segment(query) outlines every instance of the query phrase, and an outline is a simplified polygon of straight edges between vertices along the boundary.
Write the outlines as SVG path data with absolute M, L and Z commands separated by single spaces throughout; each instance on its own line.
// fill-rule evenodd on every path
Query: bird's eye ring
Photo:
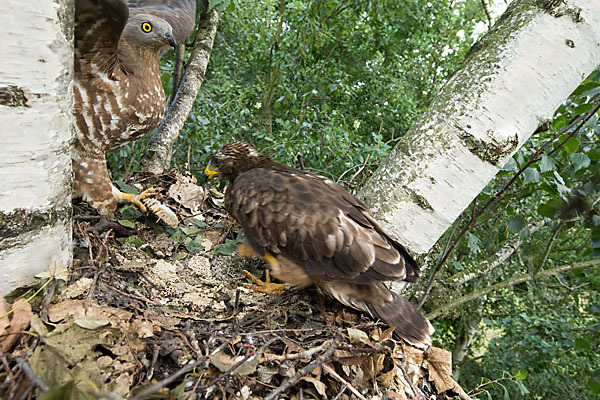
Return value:
M 141 25 L 141 29 L 145 32 L 147 33 L 152 31 L 152 25 L 148 22 L 143 22 Z

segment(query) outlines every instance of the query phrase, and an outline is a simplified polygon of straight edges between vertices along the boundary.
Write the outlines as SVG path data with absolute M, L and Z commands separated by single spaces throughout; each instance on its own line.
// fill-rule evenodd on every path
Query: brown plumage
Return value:
M 120 147 L 151 132 L 160 122 L 165 112 L 165 96 L 159 72 L 159 56 L 170 46 L 175 46 L 176 41 L 183 41 L 193 31 L 196 0 L 128 0 L 75 0 L 75 51 L 74 112 L 76 137 L 73 154 L 74 186 L 73 197 L 82 197 L 104 215 L 111 216 L 123 195 L 111 184 L 105 161 L 105 153 Z
M 226 193 L 225 205 L 228 212 L 242 225 L 248 245 L 259 255 L 266 258 L 277 278 L 287 283 L 301 287 L 314 284 L 321 290 L 348 306 L 367 312 L 394 327 L 397 335 L 412 343 L 431 343 L 432 326 L 413 306 L 385 286 L 384 281 L 400 280 L 416 282 L 420 270 L 415 261 L 401 245 L 384 232 L 364 203 L 327 178 L 278 163 L 263 155 L 247 144 L 236 142 L 221 148 L 212 158 L 207 168 L 208 175 L 217 174 L 232 182 Z

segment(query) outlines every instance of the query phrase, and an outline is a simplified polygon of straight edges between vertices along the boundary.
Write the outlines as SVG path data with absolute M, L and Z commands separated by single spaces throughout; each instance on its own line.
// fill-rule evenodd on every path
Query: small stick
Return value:
M 130 397 L 130 400 L 141 400 L 157 392 L 164 387 L 168 385 L 177 379 L 191 370 L 199 366 L 206 361 L 203 359 L 194 362 L 185 366 L 179 370 L 175 373 L 163 379 L 156 384 L 149 387 L 139 392 L 134 396 Z
M 350 183 L 352 183 L 357 176 L 363 171 L 368 162 L 370 158 L 370 154 L 368 154 L 363 164 L 362 165 L 355 174 L 354 173 L 349 182 Z
M 153 354 L 151 364 L 148 370 L 147 377 L 146 375 L 145 381 L 149 383 L 153 375 L 155 366 L 156 365 L 159 354 L 159 350 L 160 350 L 159 346 L 155 343 L 153 345 Z
M 29 365 L 26 360 L 20 357 L 15 357 L 15 360 L 23 372 L 28 377 L 32 384 L 39 388 L 41 391 L 46 392 L 50 389 L 43 381 L 39 379 L 35 373 Z
M 416 397 L 418 392 L 418 390 L 414 385 L 410 379 L 405 368 L 404 367 L 401 362 L 398 362 L 398 365 L 402 372 L 405 379 L 410 386 L 414 396 Z
M 15 381 L 15 377 L 9 365 L 5 355 L 0 348 L 0 360 L 10 379 L 10 380 L 14 382 Z
M 360 399 L 363 400 L 367 400 L 361 393 L 342 377 L 338 374 L 335 371 L 335 370 L 327 365 L 323 365 L 323 369 L 343 384 L 353 393 Z
M 276 389 L 269 393 L 263 400 L 275 400 L 283 392 L 297 383 L 301 379 L 319 366 L 327 367 L 323 363 L 327 361 L 332 355 L 341 341 L 341 335 L 338 334 L 335 338 L 330 341 L 327 350 L 310 363 L 299 370 L 292 378 L 284 380 L 282 384 Z
M 49 286 L 45 297 L 41 305 L 40 317 L 43 322 L 48 322 L 48 311 L 49 305 L 54 295 L 57 283 L 54 279 Z
M 157 306 L 163 306 L 163 304 L 153 301 L 143 297 L 131 294 L 124 292 L 105 283 L 104 283 L 109 289 L 114 291 L 124 296 L 138 300 Z
M 303 156 L 301 152 L 299 150 L 296 155 L 298 161 L 300 166 L 300 169 L 304 171 L 305 169 L 304 163 L 303 160 Z

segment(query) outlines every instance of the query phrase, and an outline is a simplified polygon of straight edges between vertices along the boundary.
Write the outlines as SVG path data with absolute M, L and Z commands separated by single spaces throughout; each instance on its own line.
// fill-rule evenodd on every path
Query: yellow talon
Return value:
M 270 277 L 270 270 L 266 268 L 265 273 L 265 282 L 262 281 L 251 273 L 245 270 L 243 271 L 246 277 L 256 284 L 244 284 L 244 288 L 245 287 L 252 290 L 271 295 L 281 295 L 285 289 L 285 285 L 283 284 L 272 283 Z
M 121 199 L 125 201 L 129 201 L 130 202 L 139 208 L 142 212 L 146 212 L 147 208 L 142 202 L 143 199 L 154 196 L 160 194 L 160 190 L 155 188 L 150 188 L 137 195 L 121 192 Z

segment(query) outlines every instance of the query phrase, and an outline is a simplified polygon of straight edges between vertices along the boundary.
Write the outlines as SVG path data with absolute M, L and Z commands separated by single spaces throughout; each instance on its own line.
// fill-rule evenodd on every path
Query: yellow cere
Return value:
M 205 174 L 208 175 L 209 178 L 213 178 L 214 176 L 218 174 L 218 171 L 216 171 L 210 170 L 207 166 L 204 171 Z

